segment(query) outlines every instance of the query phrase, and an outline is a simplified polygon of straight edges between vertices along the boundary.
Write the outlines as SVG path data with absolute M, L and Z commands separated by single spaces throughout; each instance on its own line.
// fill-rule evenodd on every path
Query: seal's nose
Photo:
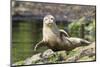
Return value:
M 48 21 L 49 24 L 52 24 L 53 21 L 49 18 Z
M 53 24 L 51 20 L 48 20 L 48 25 L 51 26 Z

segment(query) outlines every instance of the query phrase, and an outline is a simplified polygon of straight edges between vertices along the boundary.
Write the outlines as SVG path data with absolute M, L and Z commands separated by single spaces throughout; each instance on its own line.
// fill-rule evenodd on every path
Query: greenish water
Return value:
M 41 30 L 42 26 L 40 23 L 40 25 L 37 23 L 30 21 L 32 22 L 26 22 L 22 21 L 24 22 L 13 22 L 12 25 L 13 25 L 12 28 L 12 63 L 22 60 L 24 60 L 28 57 L 31 57 L 34 53 L 33 49 L 36 43 L 40 41 L 41 40 L 42 32 L 42 28 Z

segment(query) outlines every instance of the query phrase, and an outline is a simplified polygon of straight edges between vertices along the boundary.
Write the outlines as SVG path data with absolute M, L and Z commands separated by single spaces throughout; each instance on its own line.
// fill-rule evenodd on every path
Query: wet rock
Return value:
M 86 61 L 91 61 L 95 60 L 95 42 L 94 42 L 88 46 L 82 47 L 78 47 L 70 52 L 74 51 L 73 55 L 72 53 L 73 56 L 70 56 L 71 53 L 70 53 L 68 58 L 67 58 L 66 62 L 73 62 Z
M 67 59 L 67 55 L 66 51 L 59 51 L 55 54 L 58 56 L 58 61 L 63 61 Z
M 73 62 L 88 61 L 92 61 L 96 60 L 95 55 L 95 42 L 87 46 L 82 47 L 84 46 L 78 47 L 76 48 L 71 51 L 67 52 L 68 51 L 60 51 L 54 52 L 50 49 L 47 50 L 41 53 L 36 54 L 31 57 L 27 58 L 25 61 L 21 61 L 14 64 L 13 63 L 14 67 L 16 65 L 22 65 L 37 64 L 41 64 L 54 63 L 58 63 L 69 62 Z
M 55 53 L 50 49 L 46 50 L 46 51 L 42 53 L 42 58 L 47 58 Z

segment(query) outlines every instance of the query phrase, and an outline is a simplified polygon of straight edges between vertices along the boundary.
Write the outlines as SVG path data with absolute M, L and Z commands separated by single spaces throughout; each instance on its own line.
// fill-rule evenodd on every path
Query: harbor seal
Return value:
M 85 46 L 91 43 L 91 42 L 88 41 L 83 39 L 74 37 L 70 37 L 67 32 L 63 30 L 58 28 L 55 22 L 56 22 L 54 16 L 50 15 L 46 15 L 43 20 L 43 38 L 39 43 L 38 42 L 34 48 L 34 51 L 36 51 L 37 47 L 40 45 L 44 45 L 53 50 L 54 51 L 67 50 L 68 51 L 80 46 Z

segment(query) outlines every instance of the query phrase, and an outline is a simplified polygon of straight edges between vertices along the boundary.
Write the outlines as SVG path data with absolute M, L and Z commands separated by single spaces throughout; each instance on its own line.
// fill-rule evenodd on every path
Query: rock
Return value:
M 48 58 L 49 56 L 54 54 L 54 52 L 50 49 L 46 50 L 46 51 L 42 53 L 42 58 Z
M 74 57 L 70 57 L 65 61 L 68 62 L 76 62 L 77 61 L 79 57 L 77 56 L 72 56 Z
M 92 61 L 96 60 L 95 55 L 95 42 L 93 42 L 93 43 L 87 46 L 83 46 L 79 47 L 76 48 L 71 51 L 67 52 L 68 51 L 60 51 L 54 52 L 50 49 L 47 50 L 42 53 L 40 53 L 36 54 L 31 57 L 26 59 L 25 61 L 21 61 L 17 62 L 14 64 L 13 65 L 13 66 L 18 65 L 22 65 L 37 64 L 41 64 L 54 63 L 58 63 L 69 62 L 73 62 L 88 61 Z
M 95 42 L 94 42 L 88 46 L 82 47 L 77 47 L 77 48 L 73 50 L 75 54 L 72 55 L 74 56 L 69 56 L 66 61 L 67 62 L 75 62 L 86 61 L 90 61 L 91 59 L 91 61 L 95 60 Z M 69 53 L 69 55 L 70 55 L 70 54 Z
M 61 20 L 59 19 L 71 22 L 78 19 L 83 16 L 87 17 L 86 18 L 86 20 L 90 20 L 91 18 L 95 18 L 95 7 L 91 6 L 93 7 L 89 6 L 80 6 L 76 5 L 78 6 L 72 5 L 67 4 L 69 5 L 65 4 L 67 5 L 62 4 L 64 5 L 61 4 L 57 5 L 58 4 L 53 5 L 55 4 L 45 4 L 41 3 L 29 2 L 16 2 L 14 3 L 16 6 L 11 5 L 14 7 L 11 9 L 15 9 L 11 12 L 13 12 L 13 15 L 18 15 L 16 14 L 20 15 L 25 16 L 21 18 L 24 19 L 26 19 L 26 17 L 33 20 L 32 18 L 33 17 L 36 16 L 36 18 L 41 18 L 39 19 L 43 18 L 44 15 L 49 13 L 50 14 L 54 14 L 54 15 L 57 19 L 57 21 Z M 28 17 L 31 16 L 32 16 L 32 17 Z
M 24 65 L 28 65 L 33 63 L 34 61 L 34 63 L 42 59 L 41 57 L 41 53 L 38 53 L 38 54 L 31 56 L 33 57 L 28 58 L 24 61 Z
M 29 58 L 27 58 L 24 63 L 26 65 L 32 64 L 32 60 Z
M 81 53 L 81 56 L 95 56 L 95 42 L 91 44 L 83 49 Z
M 32 56 L 30 59 L 32 59 L 32 61 L 36 61 L 41 59 L 41 53 L 39 53 L 37 54 Z
M 67 52 L 65 51 L 59 51 L 55 54 L 58 56 L 58 61 L 63 61 L 67 59 Z

